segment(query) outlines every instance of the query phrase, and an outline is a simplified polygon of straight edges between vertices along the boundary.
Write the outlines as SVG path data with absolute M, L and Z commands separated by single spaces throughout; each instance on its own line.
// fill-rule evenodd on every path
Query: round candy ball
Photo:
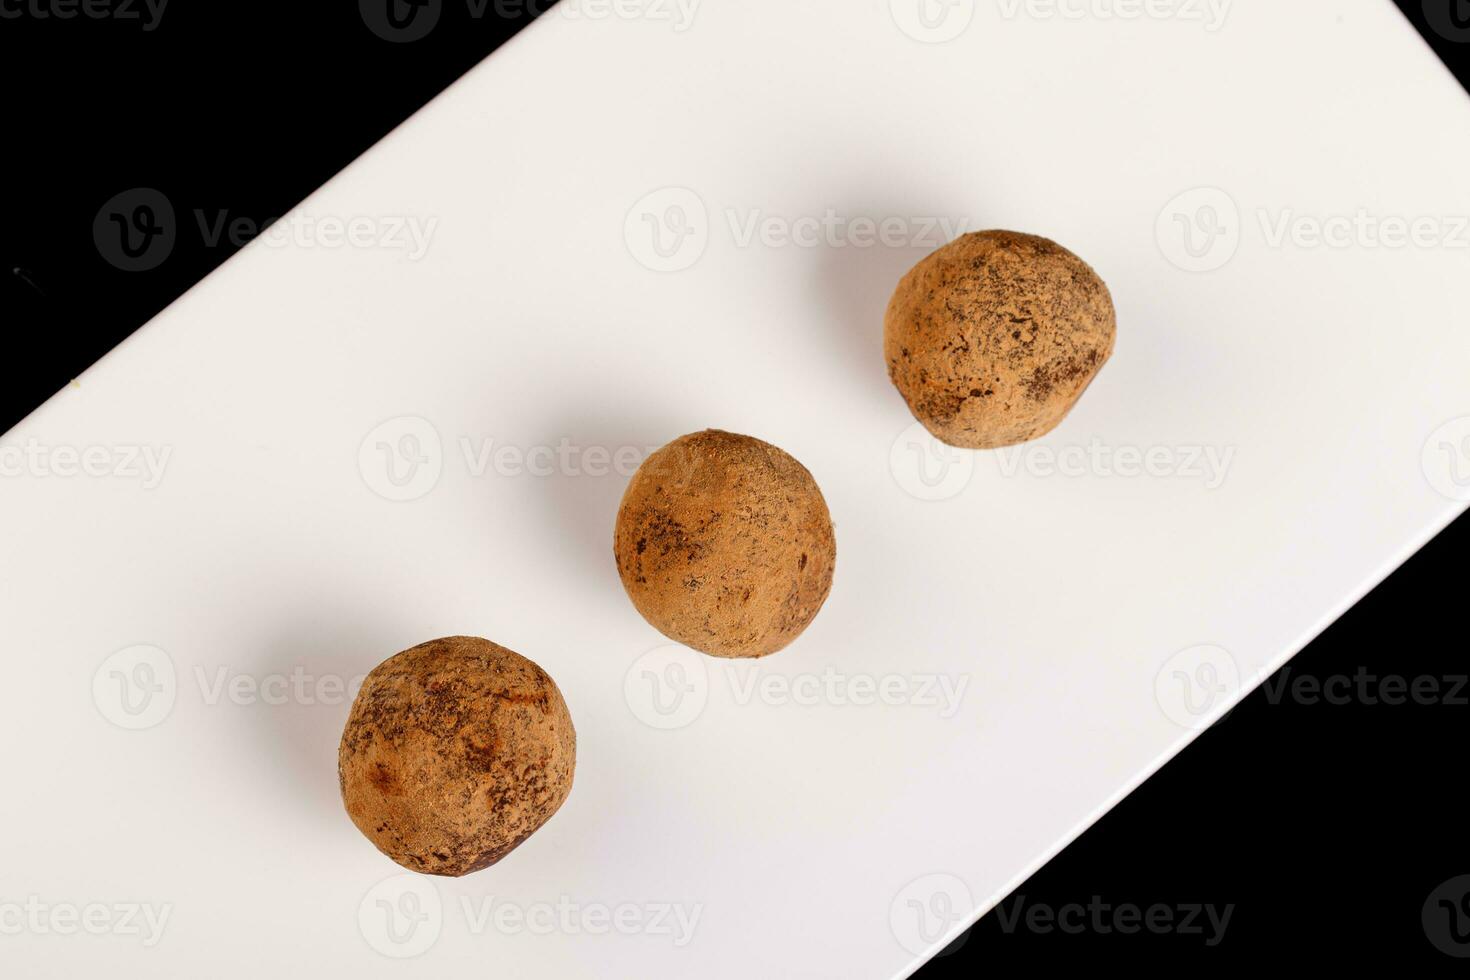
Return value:
M 794 641 L 814 619 L 830 592 L 835 564 L 835 536 L 827 505 L 810 471 L 781 449 L 751 437 L 713 430 L 684 436 L 650 455 L 631 480 L 618 513 L 614 544 L 616 563 L 628 596 L 645 619 L 667 637 L 705 653 L 725 658 L 759 658 L 775 653 Z
M 916 418 L 938 439 L 953 446 L 975 449 L 1000 448 L 1036 439 L 1051 431 L 1065 418 L 1114 351 L 1116 314 L 1107 286 L 1083 260 L 1051 240 L 1013 232 L 993 231 L 965 235 L 922 260 L 899 284 L 885 317 L 885 352 L 890 376 Z
M 339 780 L 343 800 L 354 823 L 385 855 L 414 872 L 456 877 L 490 867 L 520 845 L 558 810 L 572 789 L 577 738 L 566 704 L 555 682 L 534 662 L 482 638 L 456 637 L 428 642 L 392 657 L 369 673 L 353 705 L 339 748 Z

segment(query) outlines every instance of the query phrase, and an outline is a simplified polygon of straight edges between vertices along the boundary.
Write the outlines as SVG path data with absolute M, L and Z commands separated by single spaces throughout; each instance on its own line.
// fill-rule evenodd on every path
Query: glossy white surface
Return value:
M 298 219 L 413 219 L 428 249 L 334 245 L 318 231 L 248 248 L 11 433 L 0 487 L 0 611 L 8 672 L 0 697 L 9 789 L 0 798 L 0 913 L 0 925 L 4 973 L 30 977 L 113 976 L 898 977 L 1036 868 L 1460 511 L 1470 493 L 1470 423 L 1436 430 L 1470 414 L 1467 302 L 1470 103 L 1397 12 L 1382 0 L 1236 0 L 1222 22 L 1111 17 L 1095 4 L 1078 20 L 1007 2 L 932 7 L 957 19 L 920 21 L 902 0 L 704 0 L 687 22 L 667 3 L 636 17 L 547 15 L 300 207 Z M 581 735 L 577 786 L 561 814 L 505 862 L 469 879 L 400 881 L 340 810 L 334 752 L 348 706 L 334 685 L 417 641 L 457 632 L 486 635 L 541 662 L 562 686 Z M 708 425 L 761 435 L 802 458 L 822 483 L 838 525 L 839 573 L 829 605 L 796 646 L 755 668 L 680 658 L 630 608 L 611 563 L 611 525 L 624 482 L 591 447 L 642 449 Z M 1072 417 L 1037 450 L 927 461 L 881 363 L 881 315 L 892 285 L 943 233 L 923 218 L 1041 232 L 1079 252 L 1110 282 L 1120 313 L 1119 352 Z M 1361 212 L 1373 221 L 1427 219 L 1417 244 L 1381 248 L 1355 219 L 1347 246 L 1311 245 L 1310 223 Z M 135 935 L 90 904 L 146 903 L 167 922 Z M 1178 824 L 1159 828 L 1159 848 L 1199 851 L 1181 799 Z M 124 467 L 131 446 L 169 454 L 158 481 Z M 107 935 L 63 935 L 69 906 Z M 912 246 L 870 246 L 869 218 Z M 683 680 L 658 705 L 649 678 Z M 91 448 L 94 476 L 66 474 Z

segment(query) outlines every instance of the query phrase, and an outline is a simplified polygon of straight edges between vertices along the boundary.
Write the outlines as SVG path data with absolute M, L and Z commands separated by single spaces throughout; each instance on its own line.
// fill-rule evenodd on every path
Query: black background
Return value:
M 0 186 L 5 208 L 0 234 L 0 332 L 6 348 L 0 431 L 8 428 L 227 258 L 240 242 L 209 242 L 189 217 L 196 210 L 258 224 L 283 214 L 524 25 L 536 0 L 509 16 L 468 17 L 465 5 L 448 3 L 437 30 L 415 43 L 391 43 L 369 30 L 355 2 L 267 4 L 173 0 L 153 31 L 137 20 L 0 19 L 0 75 L 7 95 Z M 1127 799 L 1017 891 L 1030 904 L 1209 904 L 1235 906 L 1223 941 L 1212 947 L 1196 935 L 1007 930 L 993 913 L 919 976 L 1082 964 L 1241 968 L 1294 959 L 1316 970 L 1388 963 L 1420 973 L 1463 971 L 1468 963 L 1439 953 L 1427 938 L 1420 910 L 1437 885 L 1470 871 L 1465 818 L 1465 704 L 1306 703 L 1262 689 Z M 1450 678 L 1467 672 L 1462 564 L 1470 521 L 1460 520 L 1309 647 L 1289 668 L 1294 678 L 1357 675 Z M 171 254 L 152 270 L 129 273 L 109 263 L 93 239 L 93 221 L 108 198 L 141 186 L 160 189 L 183 216 Z M 1420 0 L 1398 0 L 1437 51 L 1465 82 L 1470 30 L 1434 30 L 1425 24 Z M 1442 11 L 1470 16 L 1464 0 L 1444 0 Z

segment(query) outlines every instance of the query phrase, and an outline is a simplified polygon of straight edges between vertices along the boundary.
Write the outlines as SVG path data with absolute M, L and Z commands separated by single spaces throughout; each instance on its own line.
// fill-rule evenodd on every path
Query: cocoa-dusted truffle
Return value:
M 783 649 L 805 630 L 828 597 L 835 564 L 835 535 L 826 503 L 809 470 L 781 449 L 755 438 L 712 430 L 682 437 L 654 453 L 635 474 L 622 500 L 613 547 L 622 582 L 636 608 L 650 624 L 672 639 L 705 653 L 728 658 L 759 658 Z
M 1044 436 L 1064 419 L 1114 351 L 1116 314 L 1107 286 L 1087 264 L 1066 249 L 1047 239 L 1013 232 L 993 231 L 966 235 L 928 256 L 904 277 L 890 303 L 885 320 L 885 351 L 890 377 L 919 421 L 939 440 L 961 448 L 984 449 L 1013 445 Z
M 457 877 L 491 866 L 521 844 L 559 809 L 572 788 L 577 737 L 566 705 L 554 681 L 536 663 L 484 639 L 456 637 L 426 643 L 391 657 L 368 675 L 353 705 L 339 749 L 339 781 L 346 808 L 354 823 L 382 852 L 402 866 L 423 873 Z

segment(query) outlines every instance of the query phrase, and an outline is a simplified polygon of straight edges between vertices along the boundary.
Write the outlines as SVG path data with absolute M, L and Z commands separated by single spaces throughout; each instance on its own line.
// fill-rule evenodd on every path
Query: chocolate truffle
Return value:
M 1088 265 L 1071 252 L 1047 239 L 1013 232 L 993 231 L 966 235 L 926 257 L 904 277 L 890 303 L 885 320 L 885 351 L 890 377 L 917 419 L 939 440 L 961 448 L 986 449 L 1016 445 L 1046 435 L 1065 418 L 1114 351 L 1116 314 L 1107 286 Z
M 761 658 L 785 648 L 807 628 L 827 598 L 832 583 L 836 549 L 832 522 L 824 497 L 809 471 L 783 450 L 755 438 L 712 430 L 682 437 L 652 454 L 633 477 L 621 503 L 614 539 L 615 558 L 626 592 L 645 619 L 667 637 L 710 655 L 731 658 Z
M 557 812 L 572 788 L 577 737 L 566 704 L 555 682 L 534 662 L 482 638 L 456 637 L 426 643 L 391 657 L 368 675 L 353 705 L 339 748 L 339 780 L 343 800 L 354 823 L 385 855 L 414 872 L 456 877 L 489 867 L 520 845 Z

